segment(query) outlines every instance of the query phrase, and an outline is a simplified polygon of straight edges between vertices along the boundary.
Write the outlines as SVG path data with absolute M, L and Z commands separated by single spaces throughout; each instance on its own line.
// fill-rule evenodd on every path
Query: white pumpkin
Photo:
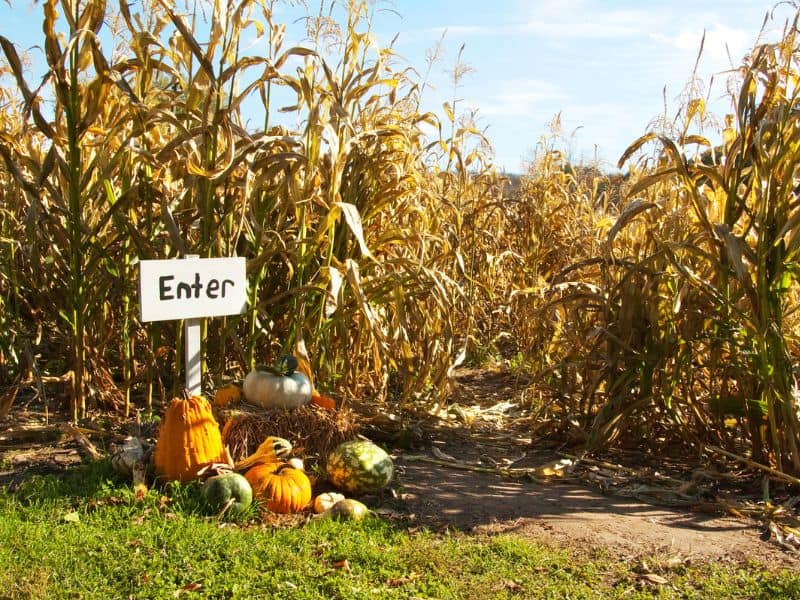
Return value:
M 345 499 L 345 495 L 334 492 L 326 492 L 318 495 L 314 501 L 314 512 L 318 514 L 322 514 L 340 501 Z
M 294 409 L 307 404 L 311 400 L 312 390 L 311 382 L 305 374 L 294 371 L 297 367 L 297 360 L 291 356 L 279 358 L 277 368 L 258 367 L 247 375 L 243 383 L 243 393 L 248 402 L 267 408 Z

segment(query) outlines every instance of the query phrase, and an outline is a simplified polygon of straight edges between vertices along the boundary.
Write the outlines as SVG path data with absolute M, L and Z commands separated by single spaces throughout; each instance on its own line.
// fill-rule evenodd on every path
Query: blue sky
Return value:
M 472 69 L 457 91 L 461 109 L 476 109 L 478 123 L 493 143 L 497 164 L 508 172 L 519 172 L 556 114 L 560 113 L 565 148 L 573 160 L 592 160 L 595 156 L 611 167 L 630 142 L 644 133 L 652 120 L 663 113 L 665 96 L 669 114 L 673 114 L 694 66 L 702 34 L 706 32 L 705 47 L 698 73 L 707 85 L 714 74 L 710 95 L 712 109 L 721 118 L 729 107 L 725 92 L 727 72 L 755 43 L 765 15 L 775 4 L 770 0 L 706 0 L 702 3 L 678 0 L 662 3 L 625 0 L 397 0 L 376 3 L 375 33 L 384 44 L 398 34 L 394 49 L 410 65 L 424 73 L 426 52 L 444 35 L 445 55 L 430 74 L 433 87 L 426 92 L 426 108 L 441 113 L 441 104 L 454 96 L 448 74 L 463 43 L 463 59 Z M 41 7 L 24 0 L 11 0 L 11 5 L 0 1 L 0 33 L 23 47 L 41 42 Z M 768 27 L 771 37 L 792 12 L 782 8 Z M 282 8 L 275 13 L 278 21 L 283 11 L 288 21 L 297 18 L 297 9 Z M 316 9 L 318 0 L 308 2 Z
M 736 66 L 756 41 L 765 16 L 775 3 L 764 0 L 706 0 L 701 3 L 679 0 L 659 3 L 627 0 L 446 0 L 399 0 L 394 4 L 403 17 L 386 14 L 380 18 L 378 29 L 401 32 L 395 47 L 415 65 L 424 60 L 424 51 L 446 30 L 447 57 L 443 66 L 451 65 L 462 42 L 465 46 L 463 57 L 473 68 L 458 96 L 478 110 L 478 119 L 495 146 L 497 163 L 512 173 L 520 170 L 520 163 L 529 156 L 554 116 L 560 112 L 566 147 L 575 160 L 597 157 L 613 165 L 627 146 L 646 131 L 648 124 L 664 110 L 664 87 L 671 115 L 691 74 L 705 29 L 706 37 L 698 74 L 707 83 L 715 76 L 710 95 L 711 105 L 721 118 L 731 105 L 724 95 L 732 57 Z M 440 68 L 439 104 L 453 94 Z M 781 27 L 791 12 L 783 9 L 768 28 Z

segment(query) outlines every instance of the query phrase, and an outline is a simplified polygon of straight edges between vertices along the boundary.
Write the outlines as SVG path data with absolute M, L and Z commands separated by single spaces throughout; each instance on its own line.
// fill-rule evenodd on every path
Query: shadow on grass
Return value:
M 112 494 L 114 490 L 119 488 L 125 484 L 114 471 L 107 459 L 85 462 L 57 469 L 49 466 L 29 468 L 24 474 L 5 486 L 7 493 L 23 505 L 38 502 L 94 499 Z
M 150 484 L 150 488 L 138 498 L 131 481 L 115 472 L 107 458 L 73 465 L 55 472 L 51 469 L 37 472 L 35 468 L 27 471 L 24 477 L 13 486 L 5 486 L 5 493 L 22 507 L 52 504 L 92 510 L 102 505 L 128 505 L 135 510 L 145 510 L 151 506 L 165 511 L 167 502 L 170 511 L 193 515 L 208 514 L 199 482 L 192 482 L 188 484 L 168 483 Z

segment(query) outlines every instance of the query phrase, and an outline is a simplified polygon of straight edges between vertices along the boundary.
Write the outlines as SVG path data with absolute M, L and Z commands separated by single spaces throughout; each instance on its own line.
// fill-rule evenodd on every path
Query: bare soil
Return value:
M 395 505 L 413 524 L 434 528 L 454 528 L 481 534 L 512 533 L 543 542 L 594 553 L 600 552 L 626 560 L 657 556 L 689 562 L 726 561 L 739 563 L 753 561 L 768 567 L 800 567 L 800 554 L 777 544 L 768 532 L 767 523 L 750 517 L 729 515 L 713 493 L 706 501 L 678 508 L 670 505 L 670 495 L 659 495 L 657 486 L 636 485 L 602 488 L 602 479 L 567 470 L 563 477 L 539 478 L 503 476 L 498 467 L 535 468 L 563 457 L 553 445 L 534 440 L 520 423 L 528 423 L 513 400 L 528 387 L 525 380 L 505 373 L 465 370 L 459 378 L 458 406 L 450 405 L 445 417 L 428 423 L 415 423 L 401 431 L 384 431 L 382 441 L 406 448 L 396 452 L 398 501 Z M 24 406 L 15 408 L 0 425 L 0 487 L 12 488 L 34 473 L 58 473 L 91 458 L 85 447 L 56 426 L 19 438 L 19 430 L 41 426 L 41 415 Z M 101 452 L 123 436 L 120 428 L 88 435 Z M 642 472 L 653 473 L 652 464 L 663 458 L 655 457 L 627 465 L 631 472 L 642 466 Z M 715 489 L 714 494 L 730 497 L 739 491 Z M 370 437 L 379 438 L 378 431 L 372 430 Z
M 404 462 L 400 459 L 401 480 L 407 511 L 420 523 L 434 527 L 455 527 L 473 532 L 509 533 L 592 552 L 601 550 L 624 559 L 658 556 L 701 562 L 716 560 L 735 562 L 755 561 L 770 566 L 799 566 L 797 556 L 763 539 L 758 521 L 699 513 L 663 507 L 633 499 L 603 494 L 585 485 L 557 482 L 547 484 L 510 480 L 497 475 L 450 469 L 419 462 Z
M 564 477 L 540 478 L 510 477 L 486 471 L 503 466 L 536 468 L 565 456 L 551 445 L 529 437 L 513 423 L 526 421 L 507 400 L 515 397 L 528 383 L 508 374 L 467 371 L 462 372 L 457 396 L 463 406 L 475 401 L 484 411 L 488 405 L 507 409 L 505 416 L 489 422 L 478 419 L 463 427 L 456 424 L 431 430 L 421 447 L 399 454 L 397 477 L 406 512 L 416 521 L 429 527 L 452 527 L 476 533 L 513 533 L 540 541 L 594 553 L 599 552 L 629 560 L 658 557 L 685 562 L 755 562 L 771 568 L 800 566 L 800 554 L 771 539 L 766 522 L 744 516 L 731 516 L 726 499 L 744 498 L 741 486 L 729 479 L 721 488 L 718 480 L 706 489 L 694 489 L 697 500 L 675 508 L 673 494 L 660 492 L 658 472 L 652 468 L 667 458 L 639 456 L 630 461 L 625 474 L 640 472 L 652 475 L 645 483 L 632 477 L 629 485 L 603 490 L 602 478 L 590 479 L 583 474 L 565 472 Z

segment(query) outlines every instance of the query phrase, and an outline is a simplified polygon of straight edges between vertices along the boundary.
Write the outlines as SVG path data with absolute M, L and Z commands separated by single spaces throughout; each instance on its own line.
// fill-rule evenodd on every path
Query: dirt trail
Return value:
M 498 474 L 459 469 L 414 459 L 411 452 L 408 460 L 398 457 L 398 484 L 405 500 L 404 508 L 418 523 L 434 527 L 450 526 L 474 532 L 508 532 L 589 551 L 603 549 L 624 558 L 658 555 L 695 561 L 723 560 L 738 562 L 752 560 L 771 566 L 800 567 L 800 554 L 780 547 L 765 534 L 765 526 L 753 519 L 702 513 L 652 504 L 642 500 L 604 492 L 577 477 L 543 483 L 526 479 L 511 479 Z M 512 419 L 502 417 L 495 422 L 472 423 L 468 426 L 446 428 L 429 433 L 426 440 L 413 452 L 431 457 L 448 455 L 456 461 L 476 465 L 507 464 L 510 458 L 515 466 L 536 467 L 559 456 L 525 439 L 525 431 L 513 431 Z M 467 411 L 478 406 L 483 410 L 516 410 L 510 400 L 525 387 L 525 382 L 506 374 L 466 371 L 459 378 L 460 387 L 457 396 L 462 407 Z
M 656 506 L 636 500 L 603 494 L 586 486 L 559 482 L 545 484 L 507 479 L 497 475 L 458 470 L 416 461 L 399 461 L 399 480 L 406 499 L 406 509 L 419 522 L 433 527 L 451 526 L 476 532 L 508 532 L 591 551 L 602 548 L 623 558 L 663 555 L 696 561 L 717 560 L 743 561 L 756 560 L 775 566 L 785 565 L 800 566 L 797 557 L 762 539 L 756 521 L 688 512 Z

